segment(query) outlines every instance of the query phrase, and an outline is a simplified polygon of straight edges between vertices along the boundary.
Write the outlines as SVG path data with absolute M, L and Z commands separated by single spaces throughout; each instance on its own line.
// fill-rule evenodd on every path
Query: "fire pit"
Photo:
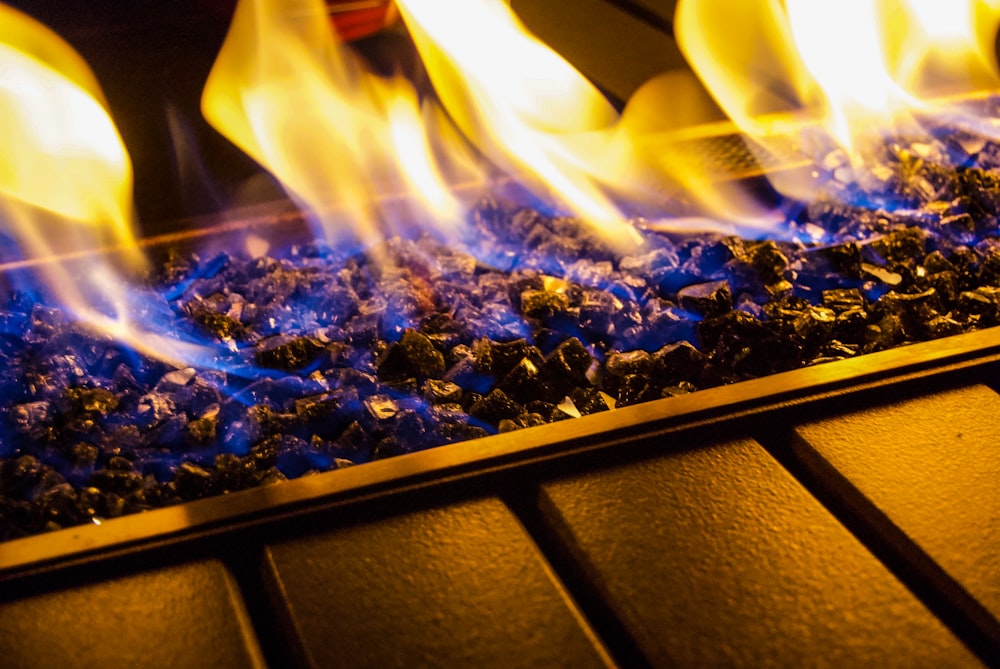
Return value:
M 812 653 L 853 644 L 872 661 L 901 656 L 996 662 L 997 610 L 989 573 L 967 569 L 861 471 L 833 437 L 844 420 L 856 435 L 921 407 L 992 403 L 997 354 L 998 286 L 996 145 L 964 127 L 934 126 L 931 140 L 901 140 L 878 151 L 877 191 L 861 184 L 847 154 L 831 150 L 812 176 L 828 195 L 805 204 L 761 186 L 755 194 L 783 216 L 767 242 L 719 232 L 696 234 L 633 214 L 640 246 L 619 245 L 515 184 L 498 185 L 468 210 L 469 226 L 461 242 L 398 236 L 356 252 L 296 238 L 308 227 L 298 208 L 243 215 L 237 222 L 143 243 L 157 259 L 149 282 L 176 338 L 211 352 L 210 365 L 182 365 L 137 345 L 139 353 L 73 325 L 59 311 L 16 294 L 6 309 L 8 456 L 1 470 L 8 537 L 83 523 L 88 525 L 6 543 L 0 561 L 11 595 L 0 611 L 31 610 L 36 617 L 58 605 L 58 593 L 29 596 L 54 572 L 70 586 L 115 574 L 136 556 L 156 569 L 112 581 L 110 596 L 126 600 L 129 582 L 204 583 L 189 599 L 222 610 L 217 653 L 250 664 L 294 656 L 307 665 L 335 662 L 319 641 L 332 632 L 317 619 L 359 615 L 353 604 L 372 597 L 383 603 L 363 615 L 388 616 L 386 656 L 363 634 L 342 650 L 356 664 L 382 664 L 404 647 L 466 661 L 455 647 L 412 636 L 389 609 L 417 616 L 426 598 L 440 596 L 446 638 L 457 624 L 491 631 L 484 610 L 529 628 L 553 620 L 554 643 L 517 645 L 521 659 L 658 665 L 678 658 L 777 661 L 790 649 L 764 633 L 750 642 L 700 653 L 684 647 L 733 596 L 744 604 L 723 626 L 735 629 L 761 621 L 727 569 L 718 602 L 683 589 L 678 579 L 627 577 L 648 559 L 626 547 L 644 531 L 631 506 L 655 499 L 678 509 L 650 525 L 649 548 L 658 556 L 681 535 L 702 539 L 668 560 L 681 574 L 727 524 L 716 519 L 743 507 L 744 531 L 710 555 L 735 558 L 758 541 L 767 560 L 801 560 L 828 572 L 813 581 L 806 571 L 768 570 L 760 582 L 765 603 L 796 602 L 794 620 L 815 619 L 823 605 L 802 593 L 844 587 L 837 611 L 871 612 L 874 600 L 853 584 L 871 583 L 877 599 L 902 612 L 895 620 L 824 626 Z M 522 572 L 484 571 L 531 601 L 537 618 L 483 597 L 476 575 L 497 555 Z M 653 602 L 661 596 L 705 608 L 706 620 L 672 620 L 688 631 L 663 639 L 645 626 L 671 616 Z M 382 587 L 363 574 L 344 588 L 328 579 L 338 564 L 361 564 L 382 551 L 391 562 Z M 594 496 L 632 501 L 619 510 L 624 536 L 595 531 Z M 988 527 L 979 534 L 959 523 L 973 555 L 986 555 L 995 530 L 995 501 L 985 492 Z M 7 279 L 49 263 L 73 275 L 75 259 L 45 258 L 8 266 Z M 468 563 L 448 548 L 410 555 L 414 530 L 436 547 L 460 537 Z M 507 633 L 489 631 L 471 651 L 479 661 L 511 642 Z M 426 558 L 450 565 L 402 588 L 404 568 L 427 569 Z M 738 144 L 748 164 L 759 165 L 743 141 L 727 135 L 694 143 L 700 148 Z M 921 642 L 874 649 L 909 625 Z M 825 557 L 834 545 L 852 567 L 840 572 Z M 725 489 L 723 506 L 713 507 L 713 484 Z M 786 539 L 799 547 L 798 557 L 777 547 Z M 820 539 L 802 532 L 810 524 L 823 527 Z M 775 513 L 766 490 L 790 513 Z M 452 591 L 438 579 L 458 573 Z M 478 532 L 495 526 L 500 543 Z M 632 558 L 603 550 L 607 541 Z M 972 415 L 960 427 L 977 433 Z M 337 591 L 337 604 L 316 592 Z M 705 519 L 690 525 L 685 509 Z M 460 600 L 480 602 L 462 613 Z
M 592 414 L 994 325 L 1000 317 L 997 289 L 1000 254 L 990 246 L 995 220 L 982 213 L 1000 194 L 980 185 L 987 173 L 964 169 L 944 186 L 946 197 L 896 217 L 828 203 L 816 204 L 791 225 L 834 240 L 821 244 L 754 242 L 718 235 L 679 236 L 648 232 L 641 253 L 617 253 L 571 218 L 552 216 L 492 196 L 472 209 L 475 242 L 463 249 L 433 241 L 395 239 L 360 254 L 342 255 L 316 244 L 294 245 L 281 256 L 179 256 L 164 260 L 154 297 L 161 300 L 171 330 L 209 341 L 216 347 L 206 366 L 175 368 L 88 334 L 48 305 L 12 302 L 8 308 L 5 388 L 8 456 L 0 470 L 7 538 L 119 516 L 458 442 Z M 936 210 L 955 200 L 967 211 Z

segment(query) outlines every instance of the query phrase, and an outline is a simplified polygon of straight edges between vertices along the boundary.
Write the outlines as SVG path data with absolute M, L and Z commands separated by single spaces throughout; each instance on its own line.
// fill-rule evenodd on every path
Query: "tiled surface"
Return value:
M 233 580 L 220 562 L 206 561 L 127 576 L 104 582 L 95 582 L 73 589 L 57 591 L 0 604 L 0 666 L 15 668 L 137 667 L 173 669 L 216 667 L 263 667 L 263 660 Z
M 623 666 L 811 666 L 936 667 L 975 666 L 995 656 L 974 641 L 980 660 L 952 633 L 964 624 L 924 605 L 873 553 L 871 536 L 863 543 L 762 447 L 748 437 L 714 445 L 697 430 L 681 443 L 673 436 L 638 444 L 647 456 L 613 464 L 619 449 L 608 450 L 605 464 L 552 470 L 536 485 L 497 478 L 450 503 L 400 504 L 381 498 L 357 508 L 354 516 L 296 524 L 294 533 L 241 534 L 241 543 L 261 549 L 262 562 L 250 554 L 239 557 L 241 595 L 223 562 L 210 559 L 98 581 L 84 571 L 66 588 L 5 601 L 0 590 L 0 667 L 109 666 L 260 666 L 259 637 L 269 666 L 350 667 L 478 667 Z M 796 430 L 885 514 L 995 613 L 997 580 L 996 481 L 1000 479 L 1000 454 L 991 441 L 999 396 L 981 385 L 818 420 Z M 236 560 L 223 535 L 202 550 Z M 243 600 L 249 602 L 255 628 L 250 627 Z M 502 493 L 519 501 L 510 507 L 499 499 Z
M 995 616 L 1000 618 L 1000 444 L 998 424 L 1000 396 L 985 386 L 977 385 L 870 409 L 864 409 L 797 427 L 798 434 L 856 487 Z
M 544 486 L 544 505 L 550 521 L 577 553 L 653 666 L 929 666 L 959 666 L 979 664 L 929 612 L 856 540 L 754 441 L 742 441 L 680 453 L 558 481 Z
M 541 555 L 512 514 L 498 499 L 485 499 L 433 510 L 422 511 L 270 546 L 268 567 L 281 592 L 277 607 L 286 608 L 309 667 L 605 667 L 608 663 L 548 570 Z

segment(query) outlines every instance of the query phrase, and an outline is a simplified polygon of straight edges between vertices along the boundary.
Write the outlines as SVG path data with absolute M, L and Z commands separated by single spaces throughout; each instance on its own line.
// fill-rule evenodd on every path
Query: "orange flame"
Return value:
M 413 37 L 442 103 L 458 126 L 485 155 L 509 172 L 540 181 L 583 220 L 595 224 L 607 239 L 623 245 L 639 242 L 635 230 L 623 220 L 617 201 L 658 205 L 679 191 L 694 200 L 700 211 L 727 220 L 723 223 L 691 218 L 677 225 L 723 229 L 772 228 L 775 221 L 757 202 L 701 165 L 679 157 L 676 144 L 691 139 L 678 132 L 693 118 L 680 109 L 698 110 L 704 106 L 693 94 L 679 104 L 674 86 L 688 87 L 681 74 L 672 73 L 641 88 L 620 116 L 592 84 L 560 56 L 528 32 L 506 3 L 499 0 L 468 0 L 448 6 L 447 11 L 431 0 L 397 0 L 400 14 Z
M 448 12 L 420 0 L 397 3 L 445 110 L 419 98 L 412 84 L 401 77 L 385 79 L 368 72 L 354 52 L 337 42 L 320 0 L 242 0 L 203 93 L 202 108 L 208 121 L 276 176 L 291 193 L 323 221 L 327 237 L 343 237 L 345 228 L 364 241 L 374 241 L 385 235 L 387 213 L 377 205 L 386 192 L 404 191 L 419 204 L 418 218 L 445 223 L 451 235 L 465 208 L 453 195 L 455 179 L 484 181 L 487 169 L 475 166 L 468 143 L 497 166 L 557 194 L 562 202 L 616 241 L 633 239 L 635 233 L 609 198 L 595 174 L 608 172 L 609 144 L 588 134 L 611 129 L 618 115 L 597 89 L 560 57 L 526 31 L 503 1 L 471 0 L 449 6 Z
M 317 216 L 328 238 L 341 239 L 349 234 L 369 243 L 382 237 L 392 222 L 379 207 L 380 197 L 409 190 L 423 196 L 416 215 L 448 230 L 458 224 L 463 208 L 452 194 L 438 161 L 430 132 L 439 131 L 444 119 L 420 103 L 416 90 L 403 78 L 383 79 L 367 71 L 359 58 L 336 40 L 323 3 L 318 0 L 242 0 L 237 7 L 227 38 L 210 74 L 202 99 L 203 114 L 213 125 L 277 177 L 295 198 Z M 452 160 L 448 166 L 462 178 L 477 177 L 467 169 L 472 160 Z M 462 145 L 447 147 L 455 155 L 464 154 Z
M 674 19 L 679 46 L 717 102 L 744 132 L 766 145 L 774 136 L 801 133 L 804 119 L 819 124 L 834 141 L 853 152 L 857 139 L 907 123 L 909 113 L 928 110 L 929 96 L 970 92 L 995 87 L 1000 80 L 992 44 L 1000 14 L 997 0 L 964 0 L 946 3 L 935 0 L 848 0 L 836 3 L 820 3 L 798 0 L 747 2 L 740 0 L 680 0 Z
M 0 194 L 58 215 L 65 222 L 62 234 L 76 232 L 73 249 L 94 247 L 103 242 L 131 246 L 131 165 L 120 137 L 105 108 L 97 83 L 82 59 L 61 39 L 38 22 L 6 6 L 0 5 L 0 66 L 5 74 L 0 81 L 0 150 L 8 159 L 0 163 Z M 22 228 L 17 231 L 39 253 L 49 251 L 34 229 Z
M 441 11 L 441 4 L 428 0 L 398 0 L 399 11 L 413 37 L 441 101 L 459 127 L 484 154 L 510 172 L 535 176 L 586 221 L 594 223 L 612 239 L 630 238 L 634 233 L 598 184 L 619 167 L 604 139 L 594 142 L 588 133 L 610 132 L 619 119 L 617 113 L 596 88 L 558 54 L 528 32 L 506 3 L 496 0 L 464 0 Z
M 84 325 L 121 341 L 147 355 L 177 363 L 201 354 L 201 349 L 144 331 L 131 320 L 134 309 L 128 280 L 108 254 L 91 253 L 109 250 L 131 270 L 140 268 L 143 260 L 132 232 L 131 165 L 120 136 L 106 110 L 96 80 L 78 53 L 42 24 L 6 6 L 0 5 L 0 151 L 6 157 L 0 164 L 0 225 L 14 237 L 22 256 L 17 264 L 30 268 L 59 303 L 73 312 Z

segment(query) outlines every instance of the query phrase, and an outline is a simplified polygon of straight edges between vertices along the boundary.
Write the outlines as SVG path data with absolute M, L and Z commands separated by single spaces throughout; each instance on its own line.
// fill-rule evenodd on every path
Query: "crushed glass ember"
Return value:
M 616 251 L 574 218 L 547 214 L 487 196 L 468 213 L 473 232 L 463 244 L 395 238 L 346 258 L 321 244 L 292 247 L 281 257 L 171 257 L 151 277 L 177 330 L 218 342 L 221 359 L 216 369 L 176 369 L 84 331 L 64 313 L 13 291 L 0 310 L 0 538 L 9 539 L 542 424 L 989 326 L 1000 323 L 1000 175 L 1000 146 L 952 129 L 922 144 L 884 144 L 876 168 L 858 175 L 834 152 L 822 164 L 827 196 L 809 205 L 788 204 L 788 230 L 823 234 L 823 242 L 753 241 L 715 234 L 669 234 L 647 230 L 640 250 Z

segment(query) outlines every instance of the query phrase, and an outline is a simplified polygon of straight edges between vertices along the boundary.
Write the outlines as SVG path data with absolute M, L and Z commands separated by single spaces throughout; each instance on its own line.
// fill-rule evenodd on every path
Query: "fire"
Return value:
M 445 120 L 421 102 L 414 86 L 401 77 L 385 80 L 367 71 L 360 59 L 335 39 L 324 4 L 319 1 L 246 0 L 238 5 L 227 38 L 214 65 L 203 94 L 202 107 L 207 120 L 277 177 L 293 196 L 317 217 L 327 237 L 339 241 L 352 236 L 368 244 L 383 237 L 394 222 L 386 210 L 386 196 L 412 190 L 421 193 L 420 210 L 407 212 L 432 225 L 452 229 L 464 209 L 453 196 L 447 178 L 434 158 L 436 150 L 430 133 Z M 450 166 L 461 178 L 477 178 L 464 169 L 470 161 L 453 160 Z M 456 155 L 468 153 L 461 145 L 451 147 Z
M 899 8 L 900 20 L 893 43 L 887 49 L 894 75 L 910 93 L 963 93 L 973 90 L 995 89 L 1000 74 L 996 60 L 995 37 L 1000 14 L 1000 3 L 996 0 L 968 0 L 963 3 L 923 2 L 912 0 Z
M 617 113 L 599 91 L 564 59 L 528 32 L 506 3 L 495 0 L 469 0 L 449 6 L 447 11 L 441 11 L 441 4 L 428 0 L 401 0 L 396 3 L 422 57 L 438 95 L 456 123 L 487 157 L 513 174 L 531 175 L 543 183 L 585 220 L 598 224 L 612 238 L 634 234 L 598 183 L 616 171 L 616 164 L 604 141 L 588 147 L 587 133 L 611 132 L 618 120 Z
M 338 38 L 323 0 L 241 0 L 203 93 L 202 108 L 208 121 L 272 173 L 321 225 L 326 239 L 370 245 L 411 226 L 459 238 L 467 207 L 456 184 L 487 185 L 498 168 L 579 215 L 613 242 L 628 244 L 640 239 L 620 203 L 657 203 L 679 192 L 709 217 L 674 220 L 671 225 L 774 234 L 780 218 L 705 167 L 685 161 L 677 147 L 700 136 L 712 107 L 691 77 L 673 72 L 643 87 L 620 114 L 582 74 L 527 30 L 503 0 L 467 0 L 446 7 L 430 0 L 397 0 L 398 12 L 417 49 L 434 90 L 429 94 L 405 76 L 381 76 Z M 863 140 L 890 132 L 921 132 L 921 117 L 965 113 L 946 96 L 996 88 L 1000 76 L 992 41 L 1000 18 L 1000 0 L 965 0 L 955 3 L 909 0 L 852 0 L 828 5 L 799 0 L 680 0 L 676 14 L 677 41 L 715 103 L 762 151 L 775 150 L 793 138 L 799 149 L 842 147 L 854 162 L 863 162 Z M 148 333 L 155 325 L 132 323 L 138 292 L 120 265 L 97 264 L 81 279 L 63 262 L 39 262 L 60 253 L 116 249 L 132 270 L 143 263 L 133 233 L 130 160 L 93 75 L 79 56 L 52 32 L 16 11 L 0 5 L 0 123 L 0 148 L 9 157 L 0 168 L 0 206 L 23 259 L 37 268 L 52 293 L 84 321 L 146 352 L 180 362 L 211 354 L 207 349 Z M 774 182 L 783 194 L 807 199 L 814 185 L 779 175 Z
M 681 49 L 717 102 L 743 131 L 767 147 L 776 135 L 801 133 L 808 123 L 818 124 L 833 142 L 854 154 L 860 140 L 887 131 L 913 128 L 912 114 L 937 112 L 934 97 L 995 88 L 1000 79 L 992 42 L 999 18 L 997 0 L 967 0 L 947 3 L 933 0 L 849 0 L 838 3 L 817 3 L 806 0 L 743 2 L 736 0 L 680 0 L 675 18 L 675 29 Z
M 133 321 L 133 314 L 143 310 L 141 293 L 132 287 L 134 271 L 143 267 L 143 259 L 133 232 L 131 163 L 119 133 L 107 112 L 97 81 L 77 52 L 38 21 L 0 4 L 0 154 L 0 225 L 18 246 L 4 269 L 24 268 L 33 273 L 32 289 L 39 280 L 49 297 L 75 314 L 83 325 L 126 343 L 136 350 L 158 358 L 177 361 L 197 358 L 204 353 L 200 348 L 147 332 Z
M 489 169 L 475 163 L 470 145 L 496 166 L 554 192 L 571 209 L 598 225 L 614 240 L 633 232 L 593 176 L 600 151 L 582 155 L 580 135 L 612 126 L 618 115 L 595 87 L 553 51 L 526 32 L 506 4 L 495 0 L 457 3 L 443 13 L 435 4 L 413 0 L 396 3 L 418 48 L 442 106 L 420 98 L 413 85 L 403 77 L 385 78 L 372 74 L 351 50 L 338 42 L 322 2 L 316 1 L 243 0 L 238 6 L 226 40 L 207 83 L 202 100 L 203 113 L 213 125 L 274 174 L 292 194 L 322 221 L 327 238 L 351 236 L 370 242 L 400 223 L 385 208 L 385 193 L 404 193 L 419 206 L 416 219 L 444 227 L 451 236 L 466 207 L 453 196 L 456 181 L 483 181 Z
M 626 158 L 620 162 L 621 178 L 616 188 L 631 200 L 659 204 L 672 199 L 686 201 L 690 211 L 682 216 L 677 214 L 647 223 L 648 227 L 677 231 L 710 230 L 753 238 L 776 235 L 782 215 L 770 211 L 738 182 L 727 178 L 720 165 L 703 159 L 711 141 L 732 130 L 731 125 L 717 119 L 718 111 L 695 78 L 689 72 L 677 71 L 662 74 L 643 85 L 628 102 L 614 136 L 608 139 Z
M 131 164 L 119 134 L 107 113 L 96 81 L 82 59 L 61 39 L 38 22 L 6 6 L 0 5 L 0 69 L 5 74 L 0 81 L 0 152 L 9 158 L 0 164 L 0 192 L 7 198 L 58 215 L 60 228 L 52 236 L 73 235 L 73 250 L 82 250 L 110 244 L 133 246 L 131 223 Z M 41 256 L 49 252 L 48 242 L 30 223 L 16 230 L 30 253 Z

